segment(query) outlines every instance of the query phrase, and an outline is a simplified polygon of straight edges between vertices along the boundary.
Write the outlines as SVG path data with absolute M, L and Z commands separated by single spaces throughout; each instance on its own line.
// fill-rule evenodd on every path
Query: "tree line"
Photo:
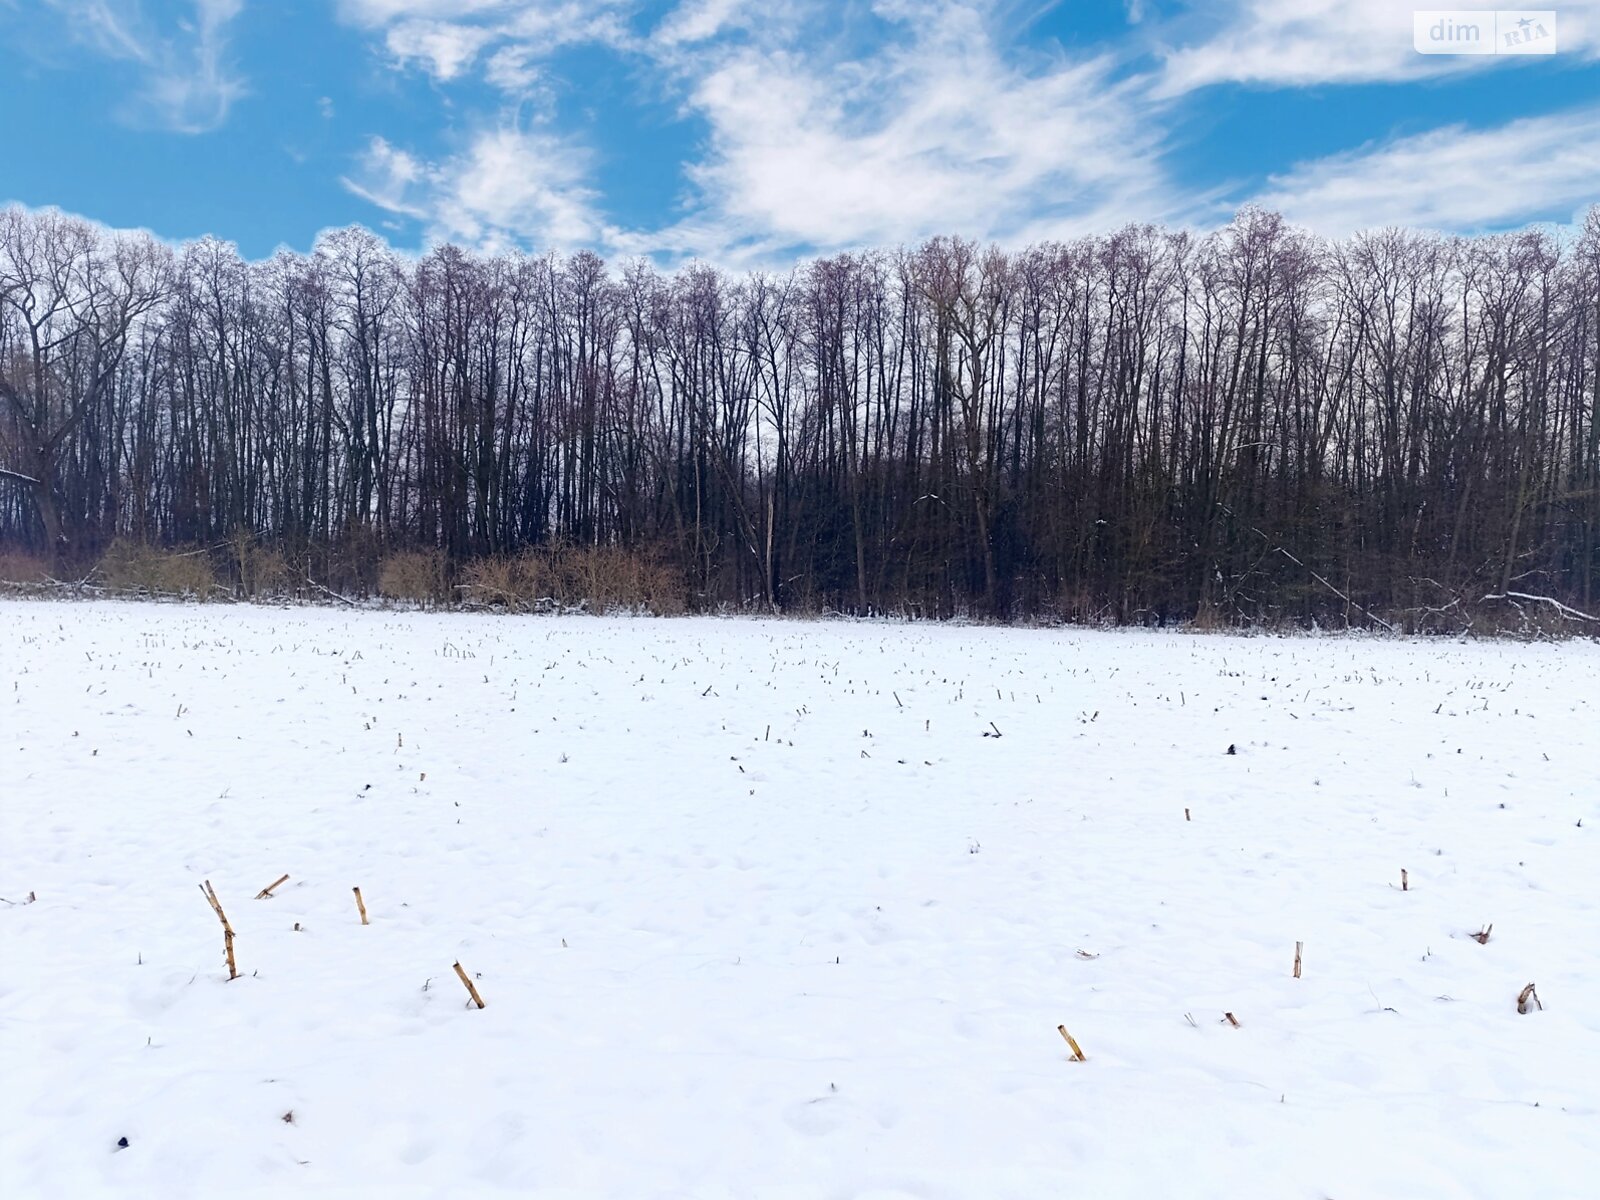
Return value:
M 278 553 L 306 583 L 348 593 L 374 589 L 386 555 L 435 552 L 446 575 L 543 547 L 609 547 L 667 570 L 689 607 L 1152 621 L 1369 623 L 1451 629 L 1485 604 L 1536 596 L 1592 614 L 1600 586 L 1600 207 L 1570 237 L 1537 231 L 1463 239 L 1390 229 L 1328 241 L 1254 208 L 1208 236 L 1147 226 L 1009 251 L 957 239 L 815 259 L 782 274 L 607 264 L 591 253 L 479 255 L 449 244 L 409 259 L 359 227 L 326 234 L 311 252 L 251 262 L 211 237 L 176 248 L 44 210 L 0 211 L 0 543 L 66 567 L 89 565 L 116 542 L 205 551 L 227 564 L 245 543 Z

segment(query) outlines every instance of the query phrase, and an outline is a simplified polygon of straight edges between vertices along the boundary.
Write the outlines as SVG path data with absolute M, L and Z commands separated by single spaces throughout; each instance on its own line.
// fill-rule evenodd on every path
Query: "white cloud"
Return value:
M 566 248 L 604 244 L 612 235 L 602 227 L 594 208 L 596 198 L 587 182 L 590 154 L 581 144 L 526 119 L 530 110 L 548 111 L 550 98 L 542 93 L 542 60 L 561 47 L 590 41 L 617 46 L 627 40 L 620 0 L 344 0 L 339 9 L 345 20 L 381 35 L 386 52 L 400 66 L 418 65 L 440 85 L 477 73 L 502 93 L 496 112 L 477 119 L 482 123 L 458 153 L 425 163 L 381 137 L 373 137 L 355 172 L 341 181 L 350 191 L 392 212 L 421 220 L 429 240 L 455 240 L 487 249 L 520 244 Z
M 132 64 L 140 76 L 140 87 L 129 102 L 127 114 L 134 122 L 155 124 L 181 132 L 198 133 L 218 128 L 226 121 L 231 105 L 245 93 L 245 85 L 227 57 L 229 26 L 243 8 L 243 0 L 192 0 L 192 18 L 173 20 L 166 29 L 149 17 L 138 0 L 47 0 L 63 16 L 70 37 L 103 57 Z
M 505 126 L 478 132 L 461 153 L 437 162 L 426 162 L 378 137 L 371 140 L 356 175 L 341 180 L 351 192 L 389 211 L 423 221 L 430 240 L 458 242 L 489 250 L 528 243 L 541 248 L 572 249 L 604 243 L 609 236 L 593 209 L 594 197 L 585 180 L 585 153 L 544 131 Z
M 661 46 L 675 46 L 702 42 L 715 36 L 731 25 L 742 22 L 750 16 L 747 0 L 686 0 L 664 17 L 653 36 L 653 40 Z
M 1308 162 L 1271 179 L 1255 201 L 1319 232 L 1334 236 L 1365 228 L 1400 226 L 1466 232 L 1508 228 L 1555 216 L 1563 220 L 1600 197 L 1600 108 L 1588 107 L 1555 114 L 1525 118 L 1483 131 L 1451 126 Z
M 345 176 L 340 180 L 348 190 L 373 204 L 392 212 L 420 219 L 427 217 L 427 211 L 408 198 L 424 176 L 423 166 L 414 156 L 393 146 L 383 137 L 373 137 L 361 158 L 360 167 L 356 177 Z
M 647 40 L 627 40 L 618 8 L 550 3 L 494 8 L 482 21 L 506 39 L 483 62 L 484 75 L 509 97 L 495 132 L 480 134 L 465 152 L 440 163 L 419 164 L 378 138 L 347 187 L 395 211 L 424 216 L 430 235 L 484 243 L 523 239 L 542 245 L 587 244 L 606 252 L 769 262 L 794 253 L 904 242 L 948 232 L 1015 242 L 1173 216 L 1179 207 L 1158 163 L 1162 131 L 1139 81 L 1117 82 L 1111 58 L 1018 61 L 1006 41 L 1007 8 L 990 0 L 879 0 L 873 13 L 892 33 L 866 50 L 836 35 L 837 10 L 808 0 L 690 0 L 663 20 Z M 608 41 L 682 95 L 685 115 L 703 119 L 710 131 L 702 158 L 682 164 L 690 193 L 682 218 L 654 228 L 620 229 L 603 221 L 587 178 L 588 153 L 572 139 L 518 129 L 517 105 L 538 82 L 541 49 L 563 37 Z M 362 0 L 380 8 L 390 38 L 431 7 L 426 0 Z M 436 78 L 450 79 L 470 61 L 469 52 L 426 55 Z
M 621 46 L 630 41 L 624 20 L 625 0 L 343 0 L 338 9 L 345 22 L 383 34 L 385 49 L 398 66 L 419 65 L 435 80 L 444 84 L 460 77 L 490 48 L 497 48 L 486 59 L 485 77 L 495 86 L 512 93 L 526 90 L 536 77 L 532 63 L 566 46 L 588 43 Z
M 392 22 L 407 19 L 461 17 L 510 8 L 510 0 L 338 0 L 337 8 L 343 20 L 371 28 L 380 28 Z
M 437 212 L 444 227 L 474 242 L 515 239 L 531 230 L 543 245 L 570 248 L 592 243 L 601 233 L 590 206 L 593 196 L 584 184 L 580 155 L 553 137 L 522 131 L 502 129 L 478 136 L 467 155 L 448 173 L 448 185 Z
M 513 15 L 500 26 L 501 35 L 518 43 L 529 53 L 546 53 L 570 45 L 592 43 L 624 49 L 632 42 L 624 19 L 628 6 L 623 0 L 543 0 L 519 5 Z
M 946 231 L 1005 240 L 1062 234 L 1163 215 L 1169 200 L 1155 160 L 1159 135 L 1152 122 L 1140 121 L 1135 86 L 1115 83 L 1109 61 L 1054 60 L 1030 72 L 1006 60 L 982 5 L 899 3 L 879 6 L 879 15 L 900 21 L 899 36 L 870 57 L 849 59 L 753 45 L 729 51 L 692 83 L 688 106 L 711 124 L 710 158 L 688 169 L 708 209 L 665 235 L 670 241 L 686 234 L 822 249 L 907 241 Z
M 453 79 L 472 63 L 482 49 L 494 36 L 493 32 L 478 26 L 426 19 L 409 19 L 390 28 L 386 34 L 386 47 L 398 62 L 420 61 L 432 76 L 443 83 Z
M 1513 64 L 1492 56 L 1420 55 L 1413 47 L 1412 11 L 1428 7 L 1425 3 L 1403 4 L 1395 0 L 1225 0 L 1220 21 L 1209 22 L 1204 38 L 1167 48 L 1158 95 L 1174 96 L 1208 85 L 1228 82 L 1276 86 L 1408 80 L 1489 68 L 1514 69 Z M 1559 8 L 1557 33 L 1562 55 L 1591 57 L 1597 49 L 1596 31 L 1600 29 L 1600 0 L 1570 0 Z M 1185 22 L 1170 23 L 1161 35 L 1169 38 L 1183 34 Z M 1550 60 L 1537 60 L 1540 66 L 1550 68 Z
M 501 48 L 491 55 L 485 65 L 485 78 L 494 86 L 504 92 L 514 94 L 529 92 L 540 79 L 540 72 L 532 52 L 524 46 L 510 45 Z
M 1170 7 L 1124 0 L 1135 29 L 1100 57 L 1017 45 L 1020 18 L 1009 0 L 872 0 L 869 21 L 846 17 L 824 0 L 684 0 L 643 37 L 630 36 L 621 0 L 557 0 L 344 0 L 346 18 L 367 24 L 397 58 L 421 65 L 440 82 L 478 75 L 503 94 L 459 153 L 425 163 L 377 137 L 346 186 L 385 208 L 422 220 L 429 236 L 489 245 L 588 246 L 606 253 L 705 258 L 727 264 L 780 262 L 802 253 L 911 242 L 946 232 L 1013 244 L 1107 229 L 1142 220 L 1200 224 L 1225 216 L 1216 198 L 1237 185 L 1183 189 L 1169 174 L 1163 156 L 1183 93 L 1223 79 L 1286 86 L 1337 80 L 1400 78 L 1433 68 L 1411 49 L 1410 11 L 1387 0 L 1229 0 L 1205 35 L 1170 53 L 1160 69 L 1139 74 L 1118 57 L 1195 27 L 1173 24 Z M 1497 228 L 1579 206 L 1600 191 L 1600 171 L 1591 165 L 1596 118 L 1587 110 L 1479 131 L 1455 128 L 1370 145 L 1273 175 L 1254 198 L 1326 233 L 1393 223 L 1456 229 Z M 555 133 L 545 60 L 553 47 L 574 42 L 604 44 L 648 85 L 680 98 L 682 117 L 705 125 L 704 142 L 682 168 L 679 217 L 625 230 L 607 222 L 590 177 L 591 152 L 569 133 Z M 1569 10 L 1562 10 L 1562 50 L 1589 44 Z
M 51 4 L 68 18 L 68 29 L 73 37 L 108 57 L 148 62 L 153 56 L 143 37 L 130 27 L 140 17 L 136 6 L 116 3 L 112 0 L 51 0 Z

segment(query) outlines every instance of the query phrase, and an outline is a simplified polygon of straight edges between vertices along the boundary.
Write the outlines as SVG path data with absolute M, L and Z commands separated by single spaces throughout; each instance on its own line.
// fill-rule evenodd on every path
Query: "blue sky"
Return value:
M 306 251 L 324 228 L 362 222 L 407 251 L 447 239 L 482 248 L 593 249 L 605 255 L 774 265 L 812 254 L 951 233 L 1010 244 L 1108 230 L 1134 220 L 1211 228 L 1245 202 L 1263 202 L 1328 235 L 1389 223 L 1467 232 L 1570 220 L 1600 196 L 1600 0 L 1559 6 L 1555 56 L 1421 56 L 1412 49 L 1412 5 L 1383 0 L 851 0 L 637 0 L 0 0 L 0 92 L 8 118 L 0 201 L 56 206 L 114 227 L 145 227 L 170 240 L 217 234 L 258 258 L 282 245 Z

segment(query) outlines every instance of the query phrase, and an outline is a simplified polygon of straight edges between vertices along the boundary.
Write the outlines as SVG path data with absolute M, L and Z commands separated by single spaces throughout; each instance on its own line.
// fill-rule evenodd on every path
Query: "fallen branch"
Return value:
M 1600 617 L 1586 613 L 1566 605 L 1551 597 L 1519 592 L 1507 591 L 1485 595 L 1482 599 L 1484 603 L 1501 601 L 1512 602 L 1519 600 L 1547 604 L 1555 608 L 1561 615 L 1574 619 L 1600 624 Z
M 50 575 L 45 576 L 44 581 L 47 585 L 74 590 L 105 591 L 109 589 L 88 582 L 99 573 L 101 567 L 97 565 L 89 570 L 83 577 L 75 581 L 58 579 Z
M 254 898 L 256 899 L 271 898 L 273 891 L 284 882 L 290 878 L 289 874 L 285 874 L 260 891 Z
M 318 583 L 306 572 L 304 578 L 307 585 L 335 600 L 353 607 L 360 607 L 356 601 L 340 594 L 325 586 Z
M 1273 538 L 1255 526 L 1249 526 L 1251 531 L 1264 539 L 1272 549 L 1268 552 L 1281 554 L 1295 564 L 1308 572 L 1313 579 L 1372 621 L 1392 633 L 1396 630 L 1392 624 L 1368 610 L 1311 568 L 1299 558 L 1281 545 L 1275 543 Z M 1231 516 L 1236 516 L 1227 505 L 1218 505 Z
M 1278 552 L 1307 570 L 1311 577 L 1368 618 L 1392 633 L 1396 631 L 1393 625 L 1370 611 L 1347 595 L 1282 547 L 1277 547 Z
M 212 553 L 218 550 L 232 547 L 234 543 L 230 540 L 225 540 L 214 545 L 193 550 L 180 552 L 171 552 L 167 557 L 176 558 L 187 558 L 200 556 Z

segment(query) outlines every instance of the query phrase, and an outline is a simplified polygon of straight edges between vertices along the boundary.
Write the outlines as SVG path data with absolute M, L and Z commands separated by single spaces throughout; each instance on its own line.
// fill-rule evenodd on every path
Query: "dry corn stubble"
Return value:
M 1058 1024 L 1058 1031 L 1071 1049 L 1071 1061 L 1086 1062 L 1086 1056 L 1079 1045 L 1063 1024 Z
M 472 1001 L 480 1010 L 485 1007 L 485 1003 L 471 979 L 465 971 L 461 964 L 457 961 L 453 965 L 454 970 L 469 993 Z
M 201 885 L 203 893 L 219 919 L 224 929 L 225 955 L 229 970 L 230 981 L 238 977 L 234 947 L 235 934 L 209 880 Z

